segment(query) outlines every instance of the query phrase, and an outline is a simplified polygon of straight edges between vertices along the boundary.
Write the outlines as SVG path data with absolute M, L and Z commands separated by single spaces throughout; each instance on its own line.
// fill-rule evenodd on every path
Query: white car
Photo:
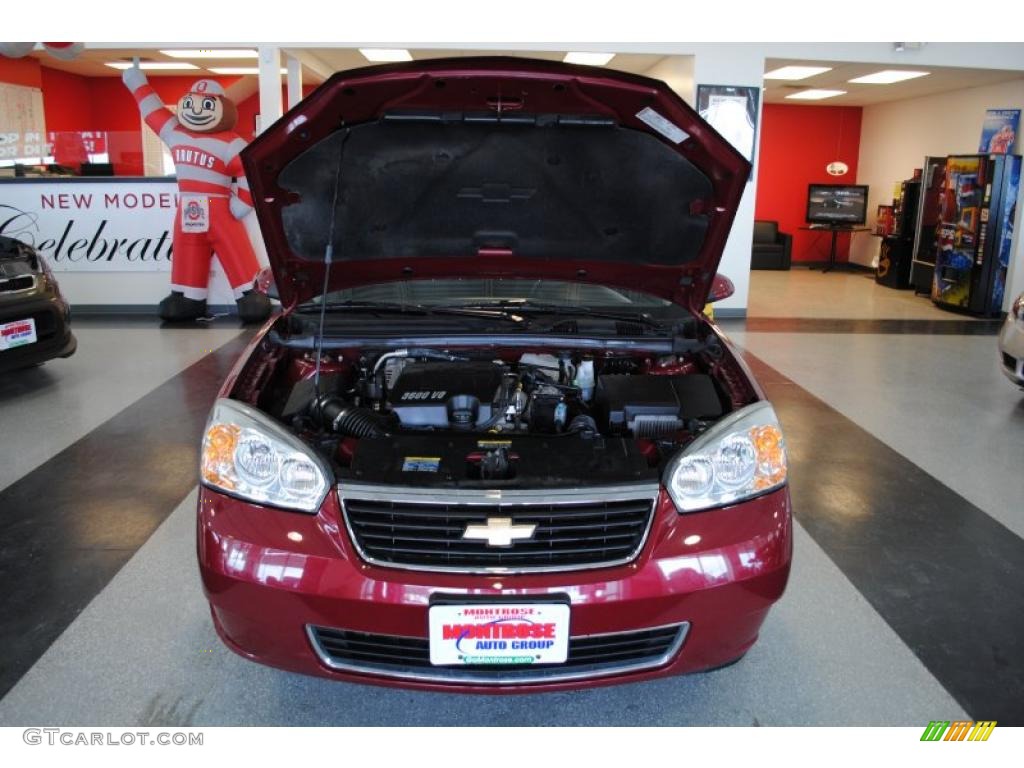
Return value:
M 1020 387 L 1024 388 L 1024 294 L 1020 294 L 1014 302 L 1004 324 L 999 336 L 999 347 L 1001 355 L 1001 363 L 1003 372 L 1009 379 Z

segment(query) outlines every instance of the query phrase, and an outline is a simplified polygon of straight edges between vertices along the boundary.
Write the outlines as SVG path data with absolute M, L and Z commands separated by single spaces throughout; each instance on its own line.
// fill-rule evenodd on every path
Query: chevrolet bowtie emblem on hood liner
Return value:
M 523 524 L 515 525 L 511 518 L 504 517 L 498 518 L 488 518 L 485 524 L 469 524 L 461 538 L 468 540 L 482 540 L 487 542 L 488 546 L 497 547 L 507 547 L 512 545 L 515 540 L 532 538 L 537 524 Z

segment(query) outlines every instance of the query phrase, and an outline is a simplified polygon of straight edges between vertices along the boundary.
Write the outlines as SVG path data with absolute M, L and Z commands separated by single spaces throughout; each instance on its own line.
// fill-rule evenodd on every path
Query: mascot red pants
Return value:
M 237 120 L 237 111 L 218 82 L 199 79 L 179 101 L 176 115 L 165 108 L 139 68 L 133 68 L 124 71 L 123 80 L 132 93 L 147 124 L 170 149 L 179 186 L 179 202 L 173 236 L 171 294 L 160 303 L 160 317 L 168 321 L 190 320 L 205 315 L 211 257 L 216 253 L 232 288 L 241 319 L 246 322 L 259 322 L 269 316 L 271 307 L 267 297 L 252 290 L 259 264 L 241 219 L 252 209 L 252 202 L 238 154 L 247 143 L 232 130 Z

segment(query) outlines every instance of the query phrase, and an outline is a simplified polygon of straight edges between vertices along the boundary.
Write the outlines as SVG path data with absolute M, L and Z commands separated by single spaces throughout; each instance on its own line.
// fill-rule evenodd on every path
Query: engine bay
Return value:
M 235 388 L 239 395 L 279 420 L 329 460 L 339 479 L 402 485 L 461 485 L 490 484 L 540 487 L 570 483 L 620 483 L 656 479 L 663 461 L 737 406 L 737 399 L 754 395 L 730 391 L 720 352 L 711 347 L 696 354 L 654 357 L 640 353 L 471 348 L 348 349 L 317 353 L 278 348 L 268 349 L 260 364 L 245 367 Z

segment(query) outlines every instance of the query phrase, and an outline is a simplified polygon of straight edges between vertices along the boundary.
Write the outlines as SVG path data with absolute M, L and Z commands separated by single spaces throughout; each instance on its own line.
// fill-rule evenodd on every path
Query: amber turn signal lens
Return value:
M 780 429 L 774 425 L 766 425 L 750 429 L 750 437 L 754 444 L 757 455 L 757 470 L 754 482 L 755 489 L 763 489 L 775 486 L 785 480 L 787 471 L 787 464 L 783 437 Z
M 233 488 L 234 484 L 231 478 L 235 451 L 241 429 L 237 426 L 228 424 L 214 424 L 208 430 L 204 437 L 201 464 L 201 472 L 203 480 L 209 483 L 228 488 Z

